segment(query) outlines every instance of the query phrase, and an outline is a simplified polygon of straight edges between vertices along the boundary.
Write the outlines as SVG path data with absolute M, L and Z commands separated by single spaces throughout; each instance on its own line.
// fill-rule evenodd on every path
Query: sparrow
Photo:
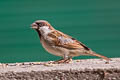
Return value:
M 104 59 L 108 61 L 110 60 L 110 59 L 106 57 L 96 53 L 97 52 L 91 51 L 93 50 L 89 48 L 85 45 L 79 41 L 72 37 L 68 35 L 63 33 L 64 32 L 59 31 L 52 27 L 52 26 L 48 21 L 44 20 L 38 20 L 34 22 L 33 22 L 31 26 L 32 26 L 31 28 L 35 29 L 39 36 L 40 40 L 41 43 L 44 49 L 50 53 L 57 56 L 61 56 L 63 58 L 60 60 L 54 62 L 61 63 L 66 63 L 72 60 L 72 57 L 83 55 L 85 55 L 96 56 Z

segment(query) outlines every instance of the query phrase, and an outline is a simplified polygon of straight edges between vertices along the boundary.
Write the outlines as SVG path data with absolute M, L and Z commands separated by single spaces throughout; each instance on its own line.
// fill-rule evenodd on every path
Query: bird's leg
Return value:
M 53 62 L 53 64 L 56 64 L 65 63 L 65 62 L 67 59 L 68 58 L 64 57 L 61 59 Z
M 65 61 L 65 63 L 69 63 L 72 62 L 72 57 L 68 57 Z
M 53 62 L 54 64 L 67 63 L 71 62 L 72 61 L 72 57 L 70 57 L 66 55 L 64 55 L 63 59 L 58 60 Z
M 65 59 L 61 59 L 56 61 L 52 62 L 55 64 L 57 64 L 64 63 L 65 61 Z

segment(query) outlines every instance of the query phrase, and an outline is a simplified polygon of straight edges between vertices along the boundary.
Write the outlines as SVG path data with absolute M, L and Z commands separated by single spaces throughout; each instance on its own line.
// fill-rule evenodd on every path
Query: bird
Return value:
M 61 59 L 53 62 L 56 63 L 69 63 L 72 59 L 73 57 L 78 56 L 84 55 L 95 56 L 99 57 L 106 60 L 107 61 L 111 60 L 110 59 L 104 56 L 97 53 L 91 49 L 86 46 L 86 45 L 74 38 L 58 30 L 57 30 L 53 27 L 52 26 L 48 21 L 44 20 L 37 20 L 31 24 L 32 27 L 31 28 L 35 30 L 38 34 L 40 39 L 40 42 L 45 50 L 50 53 L 56 56 L 59 56 L 63 58 Z

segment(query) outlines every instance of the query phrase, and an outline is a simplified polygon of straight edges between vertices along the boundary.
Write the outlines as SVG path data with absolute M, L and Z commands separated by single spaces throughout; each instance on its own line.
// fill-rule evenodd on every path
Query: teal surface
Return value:
M 108 57 L 120 57 L 120 0 L 83 0 L 85 1 L 79 0 L 0 0 L 0 62 L 17 62 L 40 61 L 57 60 L 61 58 L 47 53 L 42 47 L 39 40 L 38 35 L 35 31 L 30 28 L 30 24 L 31 24 L 36 20 L 42 19 L 45 20 L 49 21 L 55 28 L 65 33 L 70 35 L 87 45 L 88 47 L 101 54 Z M 76 57 L 73 59 L 94 58 L 96 57 L 83 56 L 79 56 L 81 57 Z

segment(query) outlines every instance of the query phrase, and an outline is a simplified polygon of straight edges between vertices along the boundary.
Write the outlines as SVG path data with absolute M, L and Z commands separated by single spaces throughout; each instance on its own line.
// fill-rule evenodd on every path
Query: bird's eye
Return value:
M 40 28 L 42 25 L 42 23 L 36 23 Z
M 38 25 L 39 25 L 39 23 L 35 23 Z

